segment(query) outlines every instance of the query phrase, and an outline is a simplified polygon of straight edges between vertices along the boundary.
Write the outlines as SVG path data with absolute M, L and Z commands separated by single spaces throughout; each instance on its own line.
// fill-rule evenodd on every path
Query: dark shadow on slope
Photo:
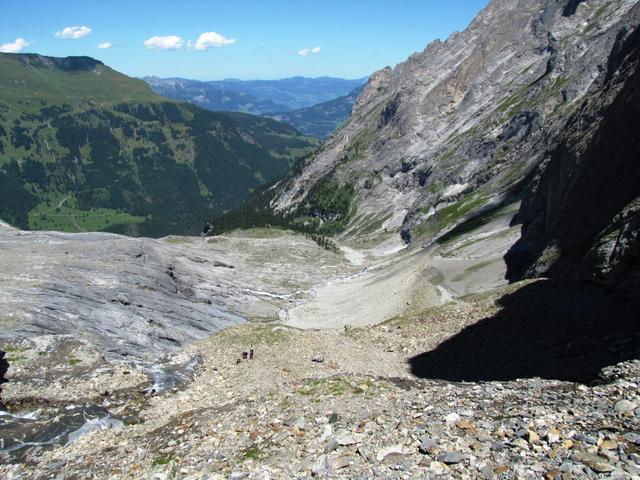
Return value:
M 640 299 L 626 297 L 608 292 L 596 285 L 541 280 L 524 286 L 515 292 L 501 297 L 497 303 L 503 308 L 500 312 L 466 328 L 434 349 L 409 359 L 412 373 L 418 377 L 454 381 L 501 381 L 534 377 L 572 381 L 588 384 L 595 380 L 603 367 L 635 356 L 640 346 Z

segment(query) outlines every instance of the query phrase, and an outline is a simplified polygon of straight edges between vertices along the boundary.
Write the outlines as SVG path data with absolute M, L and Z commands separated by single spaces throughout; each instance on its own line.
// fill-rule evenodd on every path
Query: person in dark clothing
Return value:
M 0 350 L 0 409 L 5 409 L 4 405 L 2 401 L 2 384 L 7 382 L 5 376 L 8 371 L 9 367 L 9 363 L 6 358 L 6 352 Z

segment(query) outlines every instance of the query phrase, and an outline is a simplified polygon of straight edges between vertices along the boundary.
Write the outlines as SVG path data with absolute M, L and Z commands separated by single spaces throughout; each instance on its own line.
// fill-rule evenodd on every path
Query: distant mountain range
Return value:
M 277 80 L 253 80 L 247 81 L 232 79 L 205 82 L 180 78 L 163 79 L 156 77 L 145 77 L 143 78 L 156 93 L 172 99 L 187 101 L 207 109 L 217 111 L 236 111 L 254 114 L 269 114 L 290 111 L 308 107 L 346 95 L 366 82 L 366 77 L 353 80 L 329 77 L 310 78 L 302 77 L 294 77 Z
M 293 127 L 270 119 L 239 113 L 214 113 L 187 103 L 168 100 L 155 93 L 141 80 L 128 77 L 89 57 L 54 58 L 33 54 L 0 54 L 0 218 L 22 228 L 79 231 L 107 230 L 136 235 L 155 236 L 198 233 L 205 219 L 239 204 L 254 189 L 285 174 L 296 160 L 318 147 L 318 140 L 298 133 Z
M 264 115 L 271 118 L 291 125 L 304 134 L 316 136 L 320 138 L 326 138 L 342 124 L 349 117 L 354 103 L 365 86 L 361 85 L 348 94 L 326 102 L 321 103 L 308 107 L 292 111 Z

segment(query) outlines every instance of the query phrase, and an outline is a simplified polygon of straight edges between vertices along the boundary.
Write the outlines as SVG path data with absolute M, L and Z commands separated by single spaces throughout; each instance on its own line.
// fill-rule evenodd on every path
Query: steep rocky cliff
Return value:
M 355 104 L 349 122 L 328 141 L 320 152 L 280 184 L 272 205 L 276 211 L 287 213 L 328 232 L 342 231 L 344 237 L 378 243 L 400 234 L 406 242 L 418 240 L 430 241 L 469 218 L 517 197 L 547 153 L 561 141 L 562 125 L 590 98 L 601 94 L 595 83 L 615 55 L 621 32 L 634 30 L 640 10 L 635 0 L 594 0 L 587 2 L 544 0 L 493 0 L 463 33 L 455 33 L 443 43 L 437 40 L 402 64 L 376 72 Z
M 568 120 L 561 134 L 559 144 L 549 152 L 524 197 L 519 217 L 523 225 L 523 236 L 507 255 L 511 277 L 548 275 L 586 279 L 611 284 L 623 282 L 636 285 L 640 276 L 640 139 L 638 135 L 638 120 L 640 116 L 640 28 L 621 30 L 606 64 L 591 86 L 586 100 Z

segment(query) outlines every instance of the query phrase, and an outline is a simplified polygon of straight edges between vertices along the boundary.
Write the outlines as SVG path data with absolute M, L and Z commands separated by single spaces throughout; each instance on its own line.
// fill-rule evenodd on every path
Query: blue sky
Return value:
M 87 0 L 0 0 L 0 46 L 6 51 L 35 52 L 53 56 L 88 55 L 99 59 L 108 65 L 131 76 L 157 75 L 163 77 L 175 76 L 205 80 L 229 78 L 254 79 L 275 79 L 298 75 L 315 77 L 325 75 L 352 78 L 363 77 L 387 65 L 395 65 L 437 38 L 446 39 L 452 31 L 464 29 L 478 12 L 487 4 L 488 0 L 176 0 L 121 0 L 109 1 Z

